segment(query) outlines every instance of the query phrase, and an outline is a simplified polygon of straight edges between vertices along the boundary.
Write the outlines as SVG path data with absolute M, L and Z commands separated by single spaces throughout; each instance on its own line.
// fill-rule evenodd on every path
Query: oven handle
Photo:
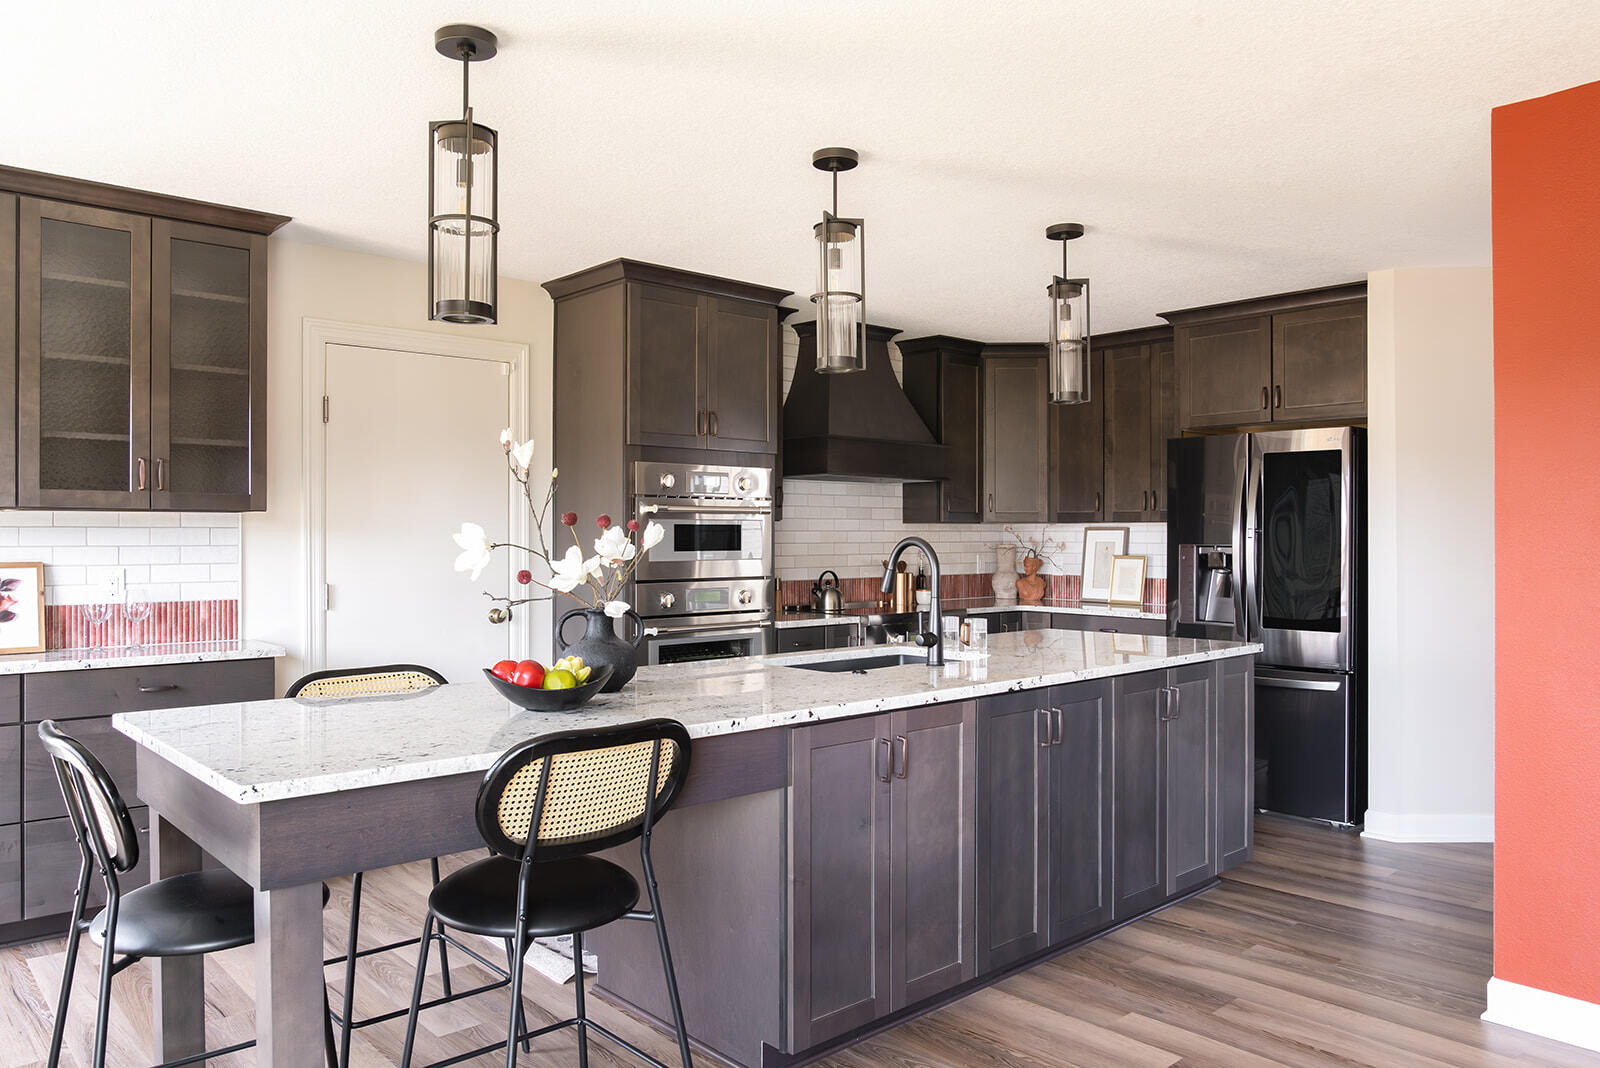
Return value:
M 647 622 L 645 632 L 655 636 L 669 636 L 693 631 L 721 637 L 750 635 L 760 636 L 768 623 L 764 621 L 760 623 L 743 622 L 714 625 L 704 625 L 688 624 L 677 626 L 658 626 Z
M 748 501 L 722 503 L 718 502 L 707 502 L 695 504 L 657 503 L 641 500 L 638 509 L 641 514 L 685 514 L 706 513 L 721 516 L 747 516 L 751 518 L 765 518 L 772 514 L 771 504 L 754 504 Z

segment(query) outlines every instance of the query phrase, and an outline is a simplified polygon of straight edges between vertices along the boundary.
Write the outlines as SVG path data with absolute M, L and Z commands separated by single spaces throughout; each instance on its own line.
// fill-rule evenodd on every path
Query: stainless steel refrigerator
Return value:
M 1168 444 L 1168 632 L 1179 636 L 1258 641 L 1264 645 L 1256 673 L 1256 803 L 1258 808 L 1348 826 L 1362 822 L 1366 806 L 1365 460 L 1365 430 L 1337 427 L 1172 439 Z

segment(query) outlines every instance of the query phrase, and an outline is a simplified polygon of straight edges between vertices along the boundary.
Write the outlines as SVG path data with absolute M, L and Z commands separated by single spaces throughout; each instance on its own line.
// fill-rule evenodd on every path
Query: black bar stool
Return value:
M 85 747 L 48 720 L 39 725 L 38 734 L 53 767 L 82 856 L 48 1061 L 49 1068 L 59 1064 L 77 955 L 83 932 L 103 948 L 93 1058 L 93 1068 L 104 1068 L 113 976 L 143 958 L 202 955 L 250 944 L 254 942 L 254 895 L 251 887 L 224 869 L 210 869 L 171 877 L 122 893 L 117 875 L 132 871 L 139 859 L 138 835 L 122 796 L 101 763 Z M 106 887 L 107 905 L 92 921 L 83 918 L 93 872 L 98 871 Z M 254 1040 L 166 1062 L 157 1068 L 175 1068 L 255 1046 Z M 337 1064 L 331 1022 L 324 993 L 324 1042 L 328 1066 Z
M 291 684 L 284 697 L 344 698 L 401 695 L 428 690 L 448 682 L 438 671 L 413 663 L 329 670 L 307 674 Z M 352 881 L 352 895 L 345 955 L 326 959 L 325 966 L 344 964 L 345 979 L 341 1010 L 335 1017 L 341 1030 L 338 1064 L 348 1066 L 352 1032 L 356 1029 L 399 1018 L 408 1010 L 401 1008 L 359 1020 L 352 1019 L 356 963 L 358 959 L 419 944 L 417 939 L 406 939 L 363 949 L 357 949 L 364 873 L 355 872 Z M 433 936 L 439 943 L 445 996 L 442 1002 L 502 987 L 510 981 L 509 961 L 505 970 L 441 931 Z M 452 991 L 446 945 L 450 944 L 473 958 L 501 980 L 456 995 Z M 432 882 L 436 887 L 441 877 L 438 857 L 430 859 Z
M 688 771 L 690 751 L 688 732 L 676 720 L 656 719 L 610 728 L 555 733 L 524 741 L 504 753 L 487 773 L 475 803 L 478 829 L 495 855 L 462 868 L 443 879 L 430 894 L 401 1064 L 410 1067 L 433 924 L 507 940 L 512 958 L 512 1001 L 506 1040 L 434 1063 L 439 1068 L 504 1048 L 508 1068 L 516 1065 L 518 1043 L 564 1027 L 576 1026 L 580 1067 L 588 1064 L 588 1033 L 591 1029 L 657 1068 L 668 1067 L 586 1015 L 582 970 L 582 933 L 620 918 L 648 921 L 655 925 L 683 1066 L 691 1068 L 692 1062 L 650 851 L 652 827 L 678 796 Z M 533 939 L 570 934 L 574 943 L 576 1016 L 530 1031 L 521 1024 L 521 960 Z M 641 861 L 651 910 L 638 911 L 639 884 L 624 868 L 590 854 L 630 842 L 640 838 Z

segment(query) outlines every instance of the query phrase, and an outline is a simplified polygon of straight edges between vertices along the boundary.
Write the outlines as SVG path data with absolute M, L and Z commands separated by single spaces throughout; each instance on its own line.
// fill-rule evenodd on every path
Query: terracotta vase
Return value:
M 1022 562 L 1025 575 L 1016 581 L 1016 585 L 1019 601 L 1023 605 L 1037 605 L 1042 603 L 1046 587 L 1046 580 L 1037 575 L 1043 563 L 1039 557 L 1028 556 Z
M 996 603 L 1003 604 L 1015 603 L 1017 598 L 1016 550 L 1013 545 L 996 546 L 996 569 L 991 579 L 991 585 Z

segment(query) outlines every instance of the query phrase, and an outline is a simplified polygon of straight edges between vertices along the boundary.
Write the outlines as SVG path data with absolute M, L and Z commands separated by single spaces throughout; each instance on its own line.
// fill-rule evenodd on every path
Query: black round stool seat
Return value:
M 210 869 L 169 877 L 123 894 L 118 912 L 115 951 L 141 958 L 205 954 L 250 944 L 254 937 L 254 893 L 250 886 L 226 869 Z M 96 944 L 104 945 L 107 914 L 103 910 L 90 924 L 89 935 Z M 330 895 L 326 885 L 321 889 L 325 906 Z
M 591 856 L 533 863 L 526 933 L 532 937 L 546 937 L 585 931 L 620 918 L 635 907 L 641 890 L 632 875 L 616 864 Z M 443 878 L 430 894 L 429 907 L 444 925 L 488 937 L 511 938 L 516 934 L 516 907 L 520 863 L 494 855 L 471 864 Z

